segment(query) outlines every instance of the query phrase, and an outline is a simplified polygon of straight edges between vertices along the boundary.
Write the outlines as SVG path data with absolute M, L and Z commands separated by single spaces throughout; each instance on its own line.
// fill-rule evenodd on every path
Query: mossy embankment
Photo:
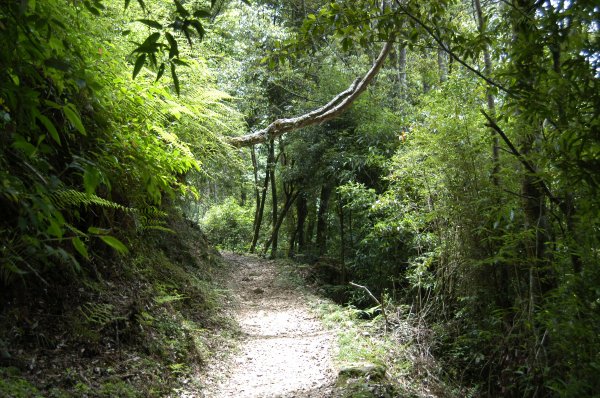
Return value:
M 195 383 L 191 376 L 206 362 L 213 351 L 235 333 L 236 327 L 221 310 L 225 292 L 219 289 L 219 279 L 226 266 L 198 228 L 182 219 L 175 219 L 168 224 L 172 232 L 157 231 L 129 239 L 130 254 L 119 255 L 107 249 L 105 258 L 92 260 L 81 273 L 55 274 L 45 280 L 13 285 L 2 293 L 0 320 L 0 396 L 19 397 L 138 397 L 175 395 L 178 387 Z

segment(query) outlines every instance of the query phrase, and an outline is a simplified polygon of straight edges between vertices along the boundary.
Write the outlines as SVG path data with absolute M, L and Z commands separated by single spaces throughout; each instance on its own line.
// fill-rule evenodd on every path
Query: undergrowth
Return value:
M 337 337 L 337 342 L 335 362 L 339 372 L 337 384 L 345 398 L 370 397 L 471 397 L 473 392 L 449 381 L 448 377 L 431 353 L 435 335 L 426 324 L 406 307 L 390 302 L 386 303 L 387 324 L 378 306 L 364 309 L 348 304 L 342 305 L 322 296 L 324 286 L 319 286 L 319 281 L 314 279 L 314 273 L 310 266 L 296 263 L 288 260 L 281 260 L 282 268 L 280 279 L 287 284 L 305 288 L 313 294 L 308 294 L 310 307 L 328 329 L 334 330 Z M 336 285 L 339 289 L 349 287 Z
M 224 293 L 211 281 L 221 270 L 219 255 L 210 248 L 201 232 L 182 219 L 171 223 L 172 233 L 150 233 L 135 241 L 128 256 L 112 256 L 95 264 L 98 273 L 85 276 L 85 281 L 67 280 L 62 288 L 53 290 L 23 289 L 18 297 L 4 305 L 0 314 L 0 397 L 171 397 L 180 386 L 194 384 L 190 376 L 199 370 L 229 333 L 233 333 L 233 326 L 220 310 Z

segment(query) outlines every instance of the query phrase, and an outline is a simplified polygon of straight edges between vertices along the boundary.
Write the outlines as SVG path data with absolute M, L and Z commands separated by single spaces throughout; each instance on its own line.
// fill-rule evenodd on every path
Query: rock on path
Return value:
M 234 264 L 235 270 L 230 281 L 230 288 L 239 301 L 234 313 L 244 337 L 241 343 L 241 351 L 231 354 L 228 363 L 220 368 L 224 374 L 216 375 L 217 368 L 210 370 L 211 376 L 217 376 L 218 381 L 209 382 L 204 396 L 208 398 L 240 397 L 238 398 L 271 397 L 321 398 L 334 396 L 335 371 L 332 361 L 332 354 L 334 343 L 333 333 L 325 330 L 320 322 L 310 313 L 302 293 L 276 279 L 279 272 L 277 265 L 271 261 L 231 254 L 224 254 L 225 259 Z

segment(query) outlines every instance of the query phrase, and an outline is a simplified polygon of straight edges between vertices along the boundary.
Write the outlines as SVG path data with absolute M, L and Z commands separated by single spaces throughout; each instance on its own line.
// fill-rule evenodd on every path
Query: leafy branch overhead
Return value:
M 175 90 L 179 95 L 180 91 L 180 84 L 176 70 L 177 66 L 188 66 L 187 62 L 180 58 L 180 52 L 177 37 L 183 36 L 191 48 L 195 41 L 203 41 L 206 32 L 204 26 L 200 20 L 211 17 L 212 13 L 204 8 L 190 11 L 178 0 L 173 0 L 174 12 L 175 17 L 165 24 L 153 19 L 145 18 L 135 20 L 154 31 L 141 43 L 133 43 L 137 46 L 131 54 L 136 54 L 132 77 L 135 79 L 143 67 L 148 65 L 156 71 L 156 82 L 164 75 L 165 70 L 169 67 Z M 141 8 L 145 11 L 146 7 L 142 0 L 138 0 Z M 125 8 L 129 7 L 129 1 L 125 1 Z M 216 4 L 213 0 L 211 8 Z

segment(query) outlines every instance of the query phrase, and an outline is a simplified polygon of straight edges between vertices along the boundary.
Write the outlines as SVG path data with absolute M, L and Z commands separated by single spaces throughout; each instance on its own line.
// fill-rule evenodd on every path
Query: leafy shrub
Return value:
M 219 247 L 234 250 L 243 250 L 247 248 L 252 238 L 252 233 L 253 215 L 251 209 L 240 206 L 234 198 L 229 197 L 222 203 L 211 207 L 205 214 L 201 221 L 201 225 L 211 241 Z

